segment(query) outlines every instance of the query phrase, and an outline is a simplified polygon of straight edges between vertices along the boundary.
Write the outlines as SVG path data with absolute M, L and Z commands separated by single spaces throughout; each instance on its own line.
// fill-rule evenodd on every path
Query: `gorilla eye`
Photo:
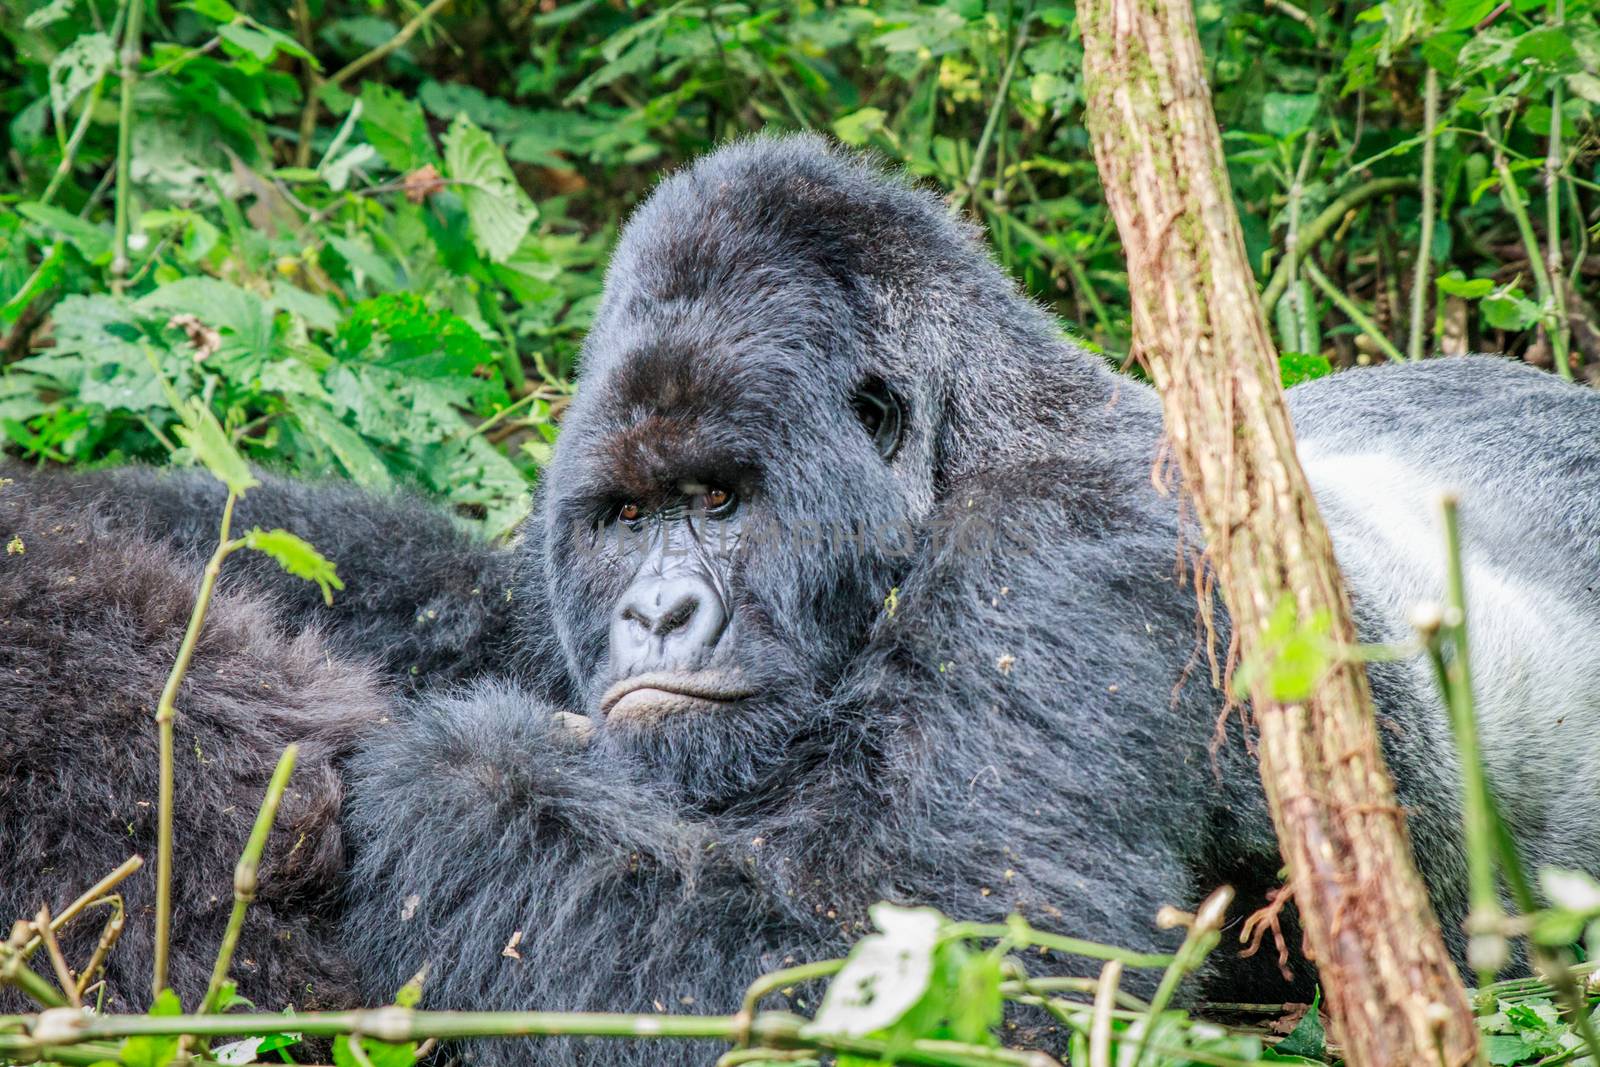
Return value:
M 881 457 L 887 462 L 893 458 L 901 442 L 904 419 L 904 410 L 900 399 L 881 378 L 874 376 L 866 379 L 858 388 L 851 400 L 853 409 Z
M 626 523 L 632 523 L 637 521 L 640 517 L 642 513 L 640 507 L 635 503 L 630 502 L 622 504 L 617 513 L 619 519 Z
M 710 487 L 702 494 L 700 502 L 705 513 L 712 516 L 721 516 L 731 512 L 734 504 L 734 496 L 730 491 L 717 487 Z

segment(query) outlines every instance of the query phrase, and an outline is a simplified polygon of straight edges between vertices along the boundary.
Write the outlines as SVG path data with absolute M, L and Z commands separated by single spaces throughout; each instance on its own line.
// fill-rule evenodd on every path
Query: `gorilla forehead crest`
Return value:
M 886 378 L 911 399 L 932 387 L 945 352 L 918 343 L 912 335 L 963 300 L 951 279 L 998 281 L 974 230 L 952 218 L 936 198 L 814 135 L 778 139 L 757 137 L 731 145 L 664 181 L 628 223 L 608 274 L 607 291 L 583 355 L 584 386 L 563 433 L 586 439 L 585 453 L 640 486 L 666 476 L 680 458 L 692 466 L 769 454 L 774 416 L 783 411 L 783 432 L 836 435 L 850 412 L 850 397 L 868 378 Z M 603 445 L 589 436 L 598 431 L 613 435 Z

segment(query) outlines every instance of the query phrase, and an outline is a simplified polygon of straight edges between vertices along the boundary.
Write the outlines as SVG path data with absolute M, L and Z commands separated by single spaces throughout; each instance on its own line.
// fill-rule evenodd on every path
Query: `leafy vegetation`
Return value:
M 514 525 L 555 433 L 617 222 L 659 173 L 720 140 L 763 128 L 817 128 L 895 158 L 988 228 L 999 260 L 1094 345 L 1125 352 L 1129 333 L 1123 260 L 1086 145 L 1073 6 L 1061 2 L 687 3 L 300 0 L 291 6 L 222 0 L 28 0 L 0 10 L 0 107 L 5 176 L 0 197 L 0 423 L 7 450 L 45 462 L 162 461 L 181 446 L 158 380 L 206 403 L 248 458 L 300 472 L 337 471 L 365 485 L 417 482 L 496 534 Z M 1289 382 L 1357 361 L 1496 348 L 1585 375 L 1600 364 L 1591 239 L 1600 207 L 1595 116 L 1600 100 L 1600 35 L 1592 0 L 1387 0 L 1377 3 L 1203 0 L 1198 11 L 1250 253 L 1274 315 Z
M 200 461 L 239 494 L 254 482 L 246 460 L 304 473 L 338 472 L 366 486 L 416 482 L 495 535 L 513 527 L 557 431 L 618 221 L 658 174 L 721 140 L 763 128 L 815 128 L 896 159 L 988 229 L 999 262 L 1112 359 L 1129 347 L 1126 269 L 1082 130 L 1081 49 L 1070 3 L 908 0 L 782 4 L 468 0 L 297 0 L 291 5 L 215 0 L 25 0 L 0 11 L 0 426 L 7 451 L 41 462 Z M 1578 377 L 1600 378 L 1594 238 L 1600 230 L 1600 32 L 1593 0 L 1200 1 L 1199 15 L 1238 205 L 1290 383 L 1351 363 L 1495 348 Z M 1115 981 L 1031 980 L 1018 959 L 1051 944 L 1024 924 L 980 929 L 935 914 L 885 908 L 850 958 L 774 975 L 768 988 L 831 979 L 811 1021 L 775 1015 L 682 1021 L 682 1036 L 738 1036 L 843 1062 L 1011 1063 L 995 1028 L 1008 1001 L 1033 1005 L 1072 1034 L 1073 1063 L 1332 1063 L 1316 1010 L 1272 1031 L 1279 1012 L 1235 1005 L 1223 1028 L 1171 1006 L 1175 985 L 1218 941 L 1213 916 L 1170 916 L 1192 931 L 1179 957 L 1153 961 L 1078 942 L 1053 946 L 1113 966 L 1158 966 L 1168 977 L 1153 1002 L 1115 994 Z M 412 1064 L 422 1037 L 489 1032 L 490 1016 L 189 1017 L 165 994 L 146 1017 L 107 1016 L 52 1035 L 46 1023 L 0 1019 L 0 1061 L 48 1052 L 164 1067 L 181 1053 L 177 1033 L 248 1035 L 233 1062 L 280 1054 L 303 1034 L 333 1036 L 336 1064 Z M 1476 996 L 1492 1065 L 1587 1063 L 1582 1022 L 1600 1028 L 1587 967 L 1555 986 L 1531 979 L 1482 985 Z M 1528 934 L 1541 951 L 1600 951 L 1600 885 L 1577 873 L 1542 872 L 1548 907 L 1505 920 L 1492 936 Z M 285 531 L 226 532 L 219 553 L 258 549 L 331 595 L 340 585 L 327 561 Z M 1284 619 L 1277 661 L 1253 666 L 1295 691 L 1333 654 L 1322 632 Z M 632 1017 L 544 1017 L 545 1033 L 636 1033 Z M 51 1005 L 61 999 L 5 945 L 0 974 Z M 727 1063 L 778 1062 L 749 1047 Z M 527 1016 L 505 1016 L 501 1030 L 530 1032 Z M 233 1007 L 225 981 L 207 1001 Z

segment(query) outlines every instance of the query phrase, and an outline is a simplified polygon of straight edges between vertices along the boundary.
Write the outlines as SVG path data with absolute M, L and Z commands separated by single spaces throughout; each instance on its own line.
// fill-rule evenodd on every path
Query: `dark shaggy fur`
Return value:
M 471 535 L 439 508 L 407 492 L 376 494 L 343 482 L 301 483 L 260 472 L 263 485 L 249 492 L 235 508 L 235 534 L 255 526 L 287 528 L 311 543 L 335 563 L 345 587 L 327 606 L 317 586 L 283 572 L 273 560 L 254 552 L 234 557 L 223 577 L 221 586 L 271 594 L 278 609 L 276 618 L 291 635 L 311 626 L 323 630 L 334 648 L 375 660 L 404 687 L 425 687 L 490 673 L 513 673 L 516 659 L 538 639 L 522 632 L 517 621 L 540 613 L 516 601 L 516 556 Z M 205 471 L 130 467 L 111 470 L 37 473 L 20 465 L 0 465 L 0 474 L 28 484 L 36 496 L 90 507 L 109 522 L 168 543 L 189 560 L 203 561 L 215 548 L 225 488 Z
M 523 652 L 561 675 L 518 686 L 501 675 L 449 693 L 431 690 L 371 735 L 353 767 L 345 827 L 353 843 L 341 939 L 377 1003 L 427 961 L 431 1007 L 731 1011 L 756 973 L 844 951 L 877 899 L 934 905 L 960 917 L 994 920 L 1018 910 L 1042 927 L 1141 949 L 1170 949 L 1177 936 L 1152 924 L 1161 904 L 1191 905 L 1224 880 L 1239 887 L 1241 911 L 1260 906 L 1280 864 L 1254 766 L 1236 724 L 1211 752 L 1220 707 L 1179 546 L 1196 547 L 1175 499 L 1151 487 L 1162 426 L 1156 395 L 1075 346 L 991 264 L 978 238 L 934 200 L 814 138 L 734 144 L 665 182 L 626 227 L 539 506 L 517 547 Z M 1291 393 L 1301 444 L 1369 639 L 1403 637 L 1407 607 L 1442 590 L 1433 490 L 1452 484 L 1463 491 L 1483 719 L 1497 792 L 1532 859 L 1600 872 L 1600 835 L 1585 803 L 1600 769 L 1600 601 L 1600 397 L 1496 360 L 1466 359 L 1341 375 Z M 601 713 L 601 694 L 633 668 L 615 659 L 617 606 L 639 581 L 640 559 L 612 536 L 634 502 L 665 516 L 685 484 L 722 486 L 738 499 L 738 520 L 671 519 L 705 538 L 733 531 L 735 550 L 702 551 L 705 576 L 730 620 L 710 660 L 726 657 L 756 694 L 724 708 L 645 722 Z M 1386 745 L 1422 865 L 1458 950 L 1464 879 L 1448 723 L 1420 664 L 1383 664 L 1372 669 Z M 715 1050 L 669 1043 L 470 1044 L 480 1063 L 709 1063 Z M 1287 992 L 1272 965 L 1224 951 L 1207 977 L 1209 994 L 1260 1001 Z M 855 393 L 876 380 L 901 400 L 905 434 L 888 462 L 858 420 Z M 551 717 L 560 710 L 590 715 L 595 735 L 586 745 Z M 1029 956 L 1043 972 L 1083 969 L 1083 961 Z
M 47 904 L 56 912 L 130 856 L 141 854 L 147 865 L 122 884 L 128 923 L 106 971 L 108 1009 L 143 1011 L 149 1002 L 156 848 L 157 738 L 153 713 L 191 613 L 200 568 L 164 548 L 106 529 L 105 516 L 39 501 L 20 482 L 0 483 L 0 588 L 0 918 L 5 928 Z M 353 1000 L 354 982 L 329 931 L 331 896 L 346 856 L 338 821 L 344 790 L 339 771 L 358 729 L 386 710 L 372 671 L 357 661 L 334 657 L 314 632 L 284 639 L 274 625 L 274 604 L 224 593 L 216 599 L 177 703 L 176 844 L 171 982 L 188 1006 L 199 1003 L 232 903 L 232 873 L 280 753 L 291 741 L 300 744 L 299 760 L 265 856 L 258 896 L 248 915 L 233 971 L 242 993 L 263 1008 L 340 1006 Z M 106 913 L 100 910 L 68 926 L 62 946 L 75 967 L 88 963 Z M 23 1010 L 16 993 L 0 988 L 0 1012 Z
M 934 201 L 811 139 L 740 143 L 666 182 L 628 225 L 584 359 L 583 387 L 564 424 L 540 517 L 523 542 L 549 584 L 552 624 L 597 740 L 580 751 L 547 726 L 544 701 L 497 685 L 425 703 L 362 754 L 349 824 L 357 843 L 345 932 L 375 999 L 431 959 L 430 1005 L 728 1011 L 760 970 L 844 951 L 876 899 L 929 904 L 978 920 L 1020 911 L 1041 926 L 1152 951 L 1175 943 L 1151 921 L 1162 903 L 1189 905 L 1224 880 L 1240 888 L 1241 912 L 1260 906 L 1280 864 L 1253 763 L 1235 729 L 1209 753 L 1222 701 L 1210 685 L 1193 590 L 1181 583 L 1179 505 L 1150 485 L 1162 426 L 1156 396 L 1072 345 L 993 268 L 978 241 Z M 1600 397 L 1496 360 L 1457 360 L 1340 376 L 1292 394 L 1308 459 L 1351 574 L 1363 631 L 1374 640 L 1403 638 L 1407 606 L 1441 591 L 1431 489 L 1454 484 L 1465 493 L 1469 550 L 1505 536 L 1510 521 L 1526 515 L 1556 549 L 1532 559 L 1501 542 L 1473 588 L 1505 609 L 1570 611 L 1568 640 L 1600 620 L 1592 579 L 1600 530 Z M 600 694 L 622 671 L 608 660 L 608 611 L 632 580 L 634 563 L 605 536 L 619 501 L 662 501 L 684 480 L 735 488 L 744 522 L 779 534 L 743 542 L 725 579 L 739 668 L 761 693 L 723 715 L 687 715 L 644 727 L 596 715 Z M 1537 859 L 1600 871 L 1600 831 L 1516 766 L 1557 759 L 1562 773 L 1595 774 L 1600 718 L 1596 664 L 1502 640 L 1485 619 L 1477 660 L 1501 797 Z M 1464 880 L 1449 729 L 1422 668 L 1399 663 L 1372 671 L 1389 753 L 1423 866 L 1458 951 Z M 668 1044 L 482 1045 L 472 1051 L 481 1062 L 694 1063 L 710 1053 Z M 870 376 L 885 380 L 907 407 L 908 436 L 885 464 L 851 411 L 851 391 Z M 1210 994 L 1263 1001 L 1289 992 L 1270 965 L 1223 949 L 1209 977 Z M 911 527 L 913 552 L 832 532 Z M 1570 684 L 1558 695 L 1527 681 L 1548 674 Z M 1495 445 L 1462 445 L 1463 426 Z M 1085 966 L 1042 957 L 1044 972 Z M 518 930 L 520 960 L 499 952 Z

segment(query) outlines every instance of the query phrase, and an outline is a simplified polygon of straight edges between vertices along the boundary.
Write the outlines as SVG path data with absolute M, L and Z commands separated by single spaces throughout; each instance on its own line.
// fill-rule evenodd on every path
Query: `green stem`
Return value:
M 1365 183 L 1339 197 L 1302 229 L 1296 252 L 1288 254 L 1279 262 L 1262 294 L 1263 311 L 1269 318 L 1286 288 L 1290 275 L 1300 260 L 1324 238 L 1343 218 L 1346 214 L 1370 200 L 1383 195 L 1402 192 L 1415 188 L 1417 182 L 1411 178 L 1381 178 Z
M 771 993 L 789 986 L 830 977 L 838 973 L 846 963 L 845 959 L 830 959 L 787 968 L 761 976 L 749 986 L 744 998 L 741 1009 L 742 1014 L 753 1018 L 759 1006 L 760 1000 Z
M 1566 380 L 1573 380 L 1566 345 L 1566 339 L 1554 319 L 1557 307 L 1554 288 L 1525 204 L 1501 142 L 1502 138 L 1498 122 L 1490 118 L 1494 165 L 1500 181 L 1502 200 L 1515 221 L 1529 259 L 1529 263 L 1540 299 L 1541 314 L 1551 345 L 1557 371 Z
M 71 172 L 79 148 L 91 123 L 92 116 L 102 94 L 105 78 L 101 77 L 90 89 L 83 109 L 68 140 L 59 163 L 40 199 L 40 203 L 49 204 Z
M 1307 259 L 1303 265 L 1306 275 L 1339 308 L 1341 312 L 1379 347 L 1388 359 L 1394 362 L 1404 362 L 1404 356 L 1370 317 L 1361 311 L 1359 307 L 1335 286 L 1316 265 L 1313 260 Z
M 131 144 L 134 98 L 136 88 L 145 0 L 122 0 L 127 14 L 121 50 L 121 93 L 119 113 L 113 248 L 111 267 L 111 287 L 114 294 L 121 295 L 130 266 L 127 250 L 131 188 Z
M 1435 222 L 1435 202 L 1436 134 L 1440 94 L 1438 72 L 1429 64 L 1425 77 L 1425 119 L 1421 184 L 1421 228 L 1412 284 L 1408 354 L 1412 361 L 1422 360 L 1424 353 L 1424 320 L 1431 282 L 1431 265 L 1433 234 Z
M 1451 654 L 1444 666 L 1448 686 L 1447 703 L 1458 752 L 1463 786 L 1464 837 L 1467 852 L 1470 908 L 1466 926 L 1469 937 L 1468 962 L 1477 972 L 1479 988 L 1490 984 L 1505 961 L 1504 913 L 1500 903 L 1495 873 L 1498 850 L 1494 812 L 1484 768 L 1481 741 L 1477 727 L 1468 640 L 1466 595 L 1460 536 L 1458 500 L 1449 493 L 1440 500 L 1446 545 L 1446 608 L 1441 634 L 1448 642 Z
M 634 1039 L 687 1038 L 733 1041 L 745 1031 L 741 1016 L 648 1015 L 552 1012 L 430 1012 L 393 1007 L 332 1013 L 237 1014 L 202 1016 L 85 1015 L 72 1021 L 68 1034 L 58 1033 L 46 1044 L 33 1037 L 39 1016 L 0 1016 L 0 1029 L 20 1028 L 23 1033 L 0 1033 L 0 1057 L 22 1058 L 48 1051 L 49 1059 L 65 1059 L 61 1052 L 86 1042 L 137 1036 L 255 1036 L 291 1031 L 318 1037 L 357 1034 L 393 1043 L 432 1038 L 445 1040 L 491 1037 L 584 1036 Z M 886 1041 L 813 1032 L 811 1021 L 788 1013 L 765 1013 L 750 1021 L 749 1036 L 756 1045 L 783 1049 L 808 1048 L 881 1060 L 891 1053 Z M 894 1062 L 925 1067 L 1050 1067 L 1056 1062 L 1043 1054 L 946 1041 L 922 1039 L 894 1046 Z
M 389 39 L 360 56 L 327 78 L 318 77 L 313 66 L 308 67 L 306 90 L 307 99 L 301 115 L 299 129 L 299 142 L 296 149 L 296 166 L 307 167 L 310 161 L 311 141 L 320 109 L 320 91 L 328 86 L 338 86 L 405 45 L 425 25 L 450 4 L 453 0 L 432 0 Z
M 986 158 L 1008 96 L 1009 86 L 1029 35 L 1031 12 L 1031 5 L 1021 21 L 1016 40 L 1003 72 L 993 101 L 966 177 L 965 186 L 958 197 L 955 207 L 959 208 L 969 197 L 975 199 L 977 186 L 980 180 Z
M 220 994 L 229 972 L 248 908 L 256 894 L 260 862 L 297 756 L 297 745 L 291 744 L 284 751 L 268 784 L 265 796 L 248 840 L 234 872 L 234 903 L 200 1012 L 206 1014 L 218 1012 Z
M 32 1000 L 47 1007 L 61 1007 L 67 1004 L 66 998 L 38 974 L 27 967 L 21 953 L 0 941 L 0 986 L 10 985 L 18 989 Z M 0 1027 L 5 1021 L 0 1018 Z
M 1280 328 L 1280 341 L 1287 350 L 1313 354 L 1320 349 L 1320 339 L 1313 328 L 1309 292 L 1297 277 L 1300 243 L 1301 212 L 1306 182 L 1319 137 L 1314 129 L 1308 136 L 1288 194 L 1288 228 L 1286 242 L 1286 262 L 1289 268 L 1288 291 L 1289 296 Z
M 1544 176 L 1545 186 L 1548 263 L 1556 321 L 1551 331 L 1552 349 L 1558 353 L 1570 351 L 1570 322 L 1567 310 L 1560 219 L 1560 202 L 1562 158 L 1562 110 L 1563 80 L 1557 77 L 1552 90 L 1551 116 Z M 1559 28 L 1564 22 L 1564 0 L 1554 0 L 1552 24 Z M 1561 359 L 1558 365 L 1570 372 L 1568 359 Z
M 1131 1066 L 1139 1067 L 1146 1054 L 1158 1020 L 1171 1001 L 1180 982 L 1199 967 L 1220 941 L 1220 928 L 1233 897 L 1233 890 L 1223 887 L 1213 892 L 1197 911 L 1183 943 L 1164 973 L 1151 1000 Z
M 957 922 L 947 925 L 943 935 L 946 940 L 1010 939 L 1015 945 L 1047 948 L 1061 953 L 1093 959 L 1121 961 L 1125 966 L 1150 969 L 1169 967 L 1176 959 L 1175 955 L 1140 953 L 1098 943 L 1044 932 L 1017 918 L 1010 923 L 992 924 Z
M 174 664 L 159 700 L 155 718 L 158 727 L 159 747 L 158 845 L 154 953 L 152 976 L 153 995 L 158 995 L 167 986 L 172 904 L 171 898 L 173 823 L 175 701 L 179 687 L 187 671 L 204 622 L 223 562 L 240 544 L 229 539 L 233 512 L 239 494 L 230 491 L 224 506 L 217 548 L 206 565 L 196 602 Z

